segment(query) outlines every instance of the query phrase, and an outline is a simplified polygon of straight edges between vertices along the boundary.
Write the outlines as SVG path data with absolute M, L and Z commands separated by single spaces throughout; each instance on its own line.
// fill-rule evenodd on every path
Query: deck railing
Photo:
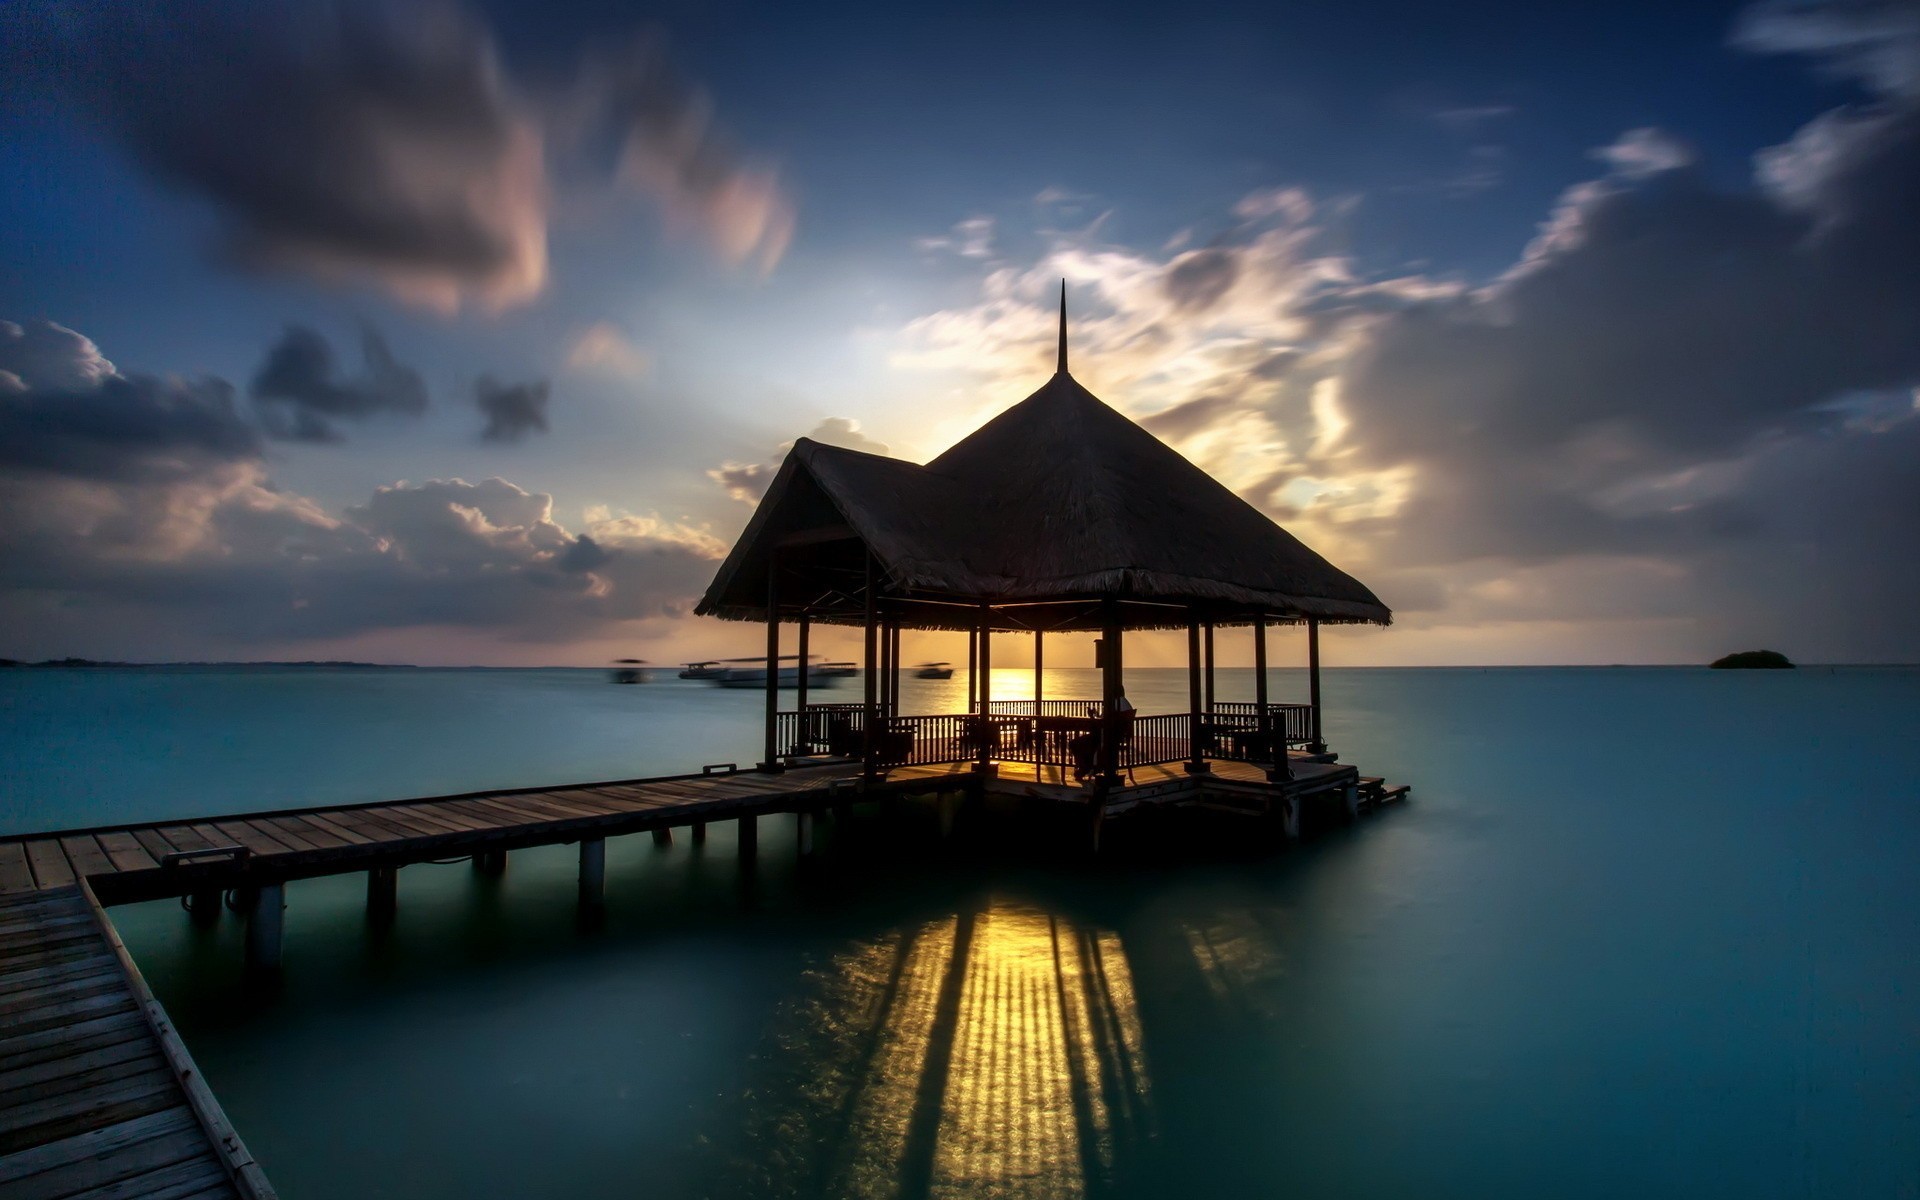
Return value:
M 1299 704 L 1267 704 L 1264 723 L 1259 705 L 1251 702 L 1218 702 L 1205 715 L 1200 733 L 1202 752 L 1209 757 L 1241 761 L 1272 762 L 1284 748 L 1309 744 L 1312 740 L 1312 706 Z
M 996 716 L 1034 715 L 1082 717 L 1088 715 L 1088 708 L 1098 709 L 1101 702 L 1097 699 L 1049 699 L 1037 701 L 1031 699 L 997 700 L 989 702 L 989 711 Z
M 1059 701 L 1069 712 L 1003 713 L 996 707 L 991 715 L 951 714 L 879 717 L 874 739 L 875 760 L 883 767 L 928 765 L 969 761 L 984 757 L 992 761 L 1029 763 L 1065 769 L 1074 765 L 1078 754 L 1098 749 L 1079 740 L 1097 732 L 1098 726 L 1084 720 L 1087 701 Z M 777 714 L 776 737 L 788 756 L 828 755 L 857 758 L 865 747 L 866 707 L 859 704 L 825 704 Z M 1118 765 L 1128 767 L 1185 760 L 1190 752 L 1190 715 L 1180 714 L 1137 715 L 1122 727 Z M 1070 724 L 1050 718 L 1076 718 Z

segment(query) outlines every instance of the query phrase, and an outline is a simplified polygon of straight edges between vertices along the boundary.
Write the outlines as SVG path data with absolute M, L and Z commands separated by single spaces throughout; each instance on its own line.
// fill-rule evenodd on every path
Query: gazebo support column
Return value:
M 991 653 L 992 611 L 990 603 L 982 602 L 980 606 L 978 644 L 979 689 L 978 694 L 978 726 L 977 769 L 984 774 L 993 770 L 993 750 L 997 737 L 991 710 Z
M 1321 669 L 1318 622 L 1317 618 L 1307 618 L 1307 629 L 1309 670 L 1310 734 L 1309 751 L 1314 754 L 1326 754 L 1327 748 L 1322 731 L 1322 712 Z
M 778 774 L 782 769 L 777 742 L 779 668 L 779 625 L 777 581 L 778 558 L 776 554 L 768 563 L 766 646 L 766 673 L 764 699 L 764 719 L 763 760 L 758 766 L 759 771 Z
M 877 681 L 876 670 L 877 632 L 876 575 L 874 561 L 870 550 L 865 559 L 865 602 L 863 642 L 863 671 L 864 679 L 862 737 L 863 780 L 870 784 L 877 776 L 875 756 L 877 741 Z
M 1286 762 L 1286 748 L 1279 739 L 1274 738 L 1268 706 L 1269 698 L 1267 673 L 1268 667 L 1266 636 L 1266 620 L 1263 613 L 1253 623 L 1254 638 L 1256 726 L 1259 742 L 1276 768 Z
M 887 676 L 888 704 L 889 716 L 899 716 L 902 681 L 902 661 L 901 657 L 902 625 L 897 617 L 891 624 L 888 647 L 888 662 L 889 668 Z
M 1102 663 L 1102 704 L 1101 713 L 1103 734 L 1099 742 L 1099 771 L 1102 789 L 1114 787 L 1119 779 L 1120 762 L 1118 744 L 1120 728 L 1116 705 L 1123 688 L 1122 665 L 1122 630 L 1117 603 L 1111 599 L 1103 600 Z
M 798 667 L 796 699 L 797 725 L 795 744 L 791 749 L 791 753 L 801 755 L 811 753 L 810 736 L 811 732 L 807 715 L 809 689 L 810 621 L 808 614 L 803 611 L 798 622 L 796 655 Z
M 1188 629 L 1189 737 L 1189 752 L 1186 770 L 1193 774 L 1206 773 L 1209 769 L 1205 756 L 1207 714 L 1203 707 L 1203 692 L 1201 670 L 1201 631 L 1198 621 L 1190 621 Z
M 1216 708 L 1214 626 L 1213 622 L 1206 622 L 1203 629 L 1204 651 L 1203 684 L 1203 700 L 1205 709 L 1210 715 Z
M 978 629 L 970 629 L 968 633 L 967 661 L 968 693 L 968 713 L 978 712 L 978 694 L 979 684 L 978 661 Z
M 1044 632 L 1036 630 L 1034 636 L 1033 712 L 1036 717 L 1042 715 L 1044 655 L 1043 650 Z

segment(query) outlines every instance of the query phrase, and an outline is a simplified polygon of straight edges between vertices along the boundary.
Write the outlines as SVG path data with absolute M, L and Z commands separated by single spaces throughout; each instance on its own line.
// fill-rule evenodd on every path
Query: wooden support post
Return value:
M 977 758 L 977 768 L 984 773 L 993 766 L 993 744 L 997 738 L 992 716 L 991 701 L 991 661 L 992 610 L 989 603 L 982 601 L 979 612 L 979 698 L 980 734 Z
M 381 926 L 391 924 L 397 912 L 397 866 L 376 866 L 369 869 L 367 879 L 367 918 L 370 923 Z
M 963 799 L 963 793 L 956 791 L 943 791 L 936 794 L 936 807 L 940 837 L 944 840 L 951 838 Z
M 654 846 L 663 847 L 671 847 L 674 842 L 672 831 L 670 827 L 660 827 L 652 830 L 652 838 Z
M 968 710 L 969 714 L 978 712 L 979 663 L 978 658 L 978 629 L 969 629 L 968 634 L 967 665 L 968 689 Z
M 807 811 L 796 812 L 796 838 L 798 853 L 803 858 L 812 856 L 814 849 L 814 815 Z
M 248 912 L 245 939 L 245 960 L 249 970 L 267 972 L 276 971 L 281 967 L 284 921 L 284 884 L 276 882 L 260 885 Z
M 508 852 L 504 850 L 478 851 L 473 857 L 473 867 L 476 872 L 485 876 L 496 877 L 504 874 L 508 864 Z
M 1204 655 L 1203 678 L 1203 702 L 1206 711 L 1211 714 L 1216 708 L 1215 681 L 1214 626 L 1212 622 L 1206 622 L 1203 628 L 1203 649 Z
M 1285 793 L 1282 798 L 1280 804 L 1283 834 L 1289 839 L 1298 840 L 1302 835 L 1302 823 L 1303 803 L 1300 797 L 1291 793 Z
M 809 734 L 806 714 L 809 700 L 810 618 L 803 610 L 798 622 L 796 654 L 799 672 L 797 681 L 796 700 L 799 728 L 795 738 L 800 744 L 793 748 L 797 751 L 802 750 Z
M 1118 780 L 1120 772 L 1119 758 L 1117 701 L 1123 689 L 1122 633 L 1117 602 L 1110 598 L 1102 601 L 1103 615 L 1102 646 L 1102 699 L 1101 718 L 1102 734 L 1099 744 L 1099 772 L 1104 785 L 1110 787 Z M 1102 798 L 1096 800 L 1096 805 L 1105 802 Z
M 870 549 L 865 558 L 865 571 L 863 649 L 863 673 L 864 677 L 862 735 L 863 781 L 870 785 L 877 777 L 876 755 L 878 714 L 877 707 L 877 582 L 874 559 Z
M 901 692 L 903 680 L 903 665 L 901 656 L 902 626 L 897 616 L 891 623 L 889 660 L 890 664 L 889 677 L 890 696 L 888 708 L 890 716 L 899 716 Z
M 750 864 L 754 861 L 757 851 L 757 816 L 747 815 L 738 818 L 738 848 L 739 856 L 743 863 Z
M 1328 751 L 1322 732 L 1321 672 L 1318 619 L 1309 617 L 1307 624 L 1309 671 L 1310 733 L 1309 751 L 1314 754 L 1323 754 Z
M 1033 712 L 1036 717 L 1042 715 L 1044 688 L 1043 668 L 1044 656 L 1044 631 L 1036 630 L 1034 636 L 1034 655 Z
M 217 924 L 222 906 L 222 893 L 219 889 L 194 891 L 187 899 L 187 908 L 193 924 L 204 927 Z
M 587 839 L 579 843 L 579 866 L 578 889 L 579 905 L 583 913 L 593 913 L 604 907 L 605 895 L 605 839 Z
M 693 845 L 698 846 L 704 845 L 707 839 L 707 824 L 703 821 L 697 821 L 692 824 L 691 831 L 691 840 Z
M 1284 745 L 1275 746 L 1270 737 L 1271 727 L 1268 705 L 1268 667 L 1266 639 L 1266 622 L 1263 614 L 1256 618 L 1253 624 L 1254 635 L 1256 726 L 1262 744 L 1274 762 L 1284 762 L 1286 751 Z
M 770 552 L 767 567 L 766 673 L 764 703 L 763 761 L 757 766 L 763 773 L 778 773 L 781 769 L 777 739 L 779 677 L 779 633 L 777 552 Z
M 1208 715 L 1203 706 L 1203 693 L 1201 673 L 1201 635 L 1198 620 L 1190 620 L 1188 629 L 1189 754 L 1185 765 L 1188 772 L 1195 774 L 1206 773 L 1209 769 L 1205 754 L 1205 737 Z
M 1357 783 L 1348 783 L 1343 791 L 1344 807 L 1346 819 L 1350 823 L 1357 821 L 1359 814 L 1359 791 Z

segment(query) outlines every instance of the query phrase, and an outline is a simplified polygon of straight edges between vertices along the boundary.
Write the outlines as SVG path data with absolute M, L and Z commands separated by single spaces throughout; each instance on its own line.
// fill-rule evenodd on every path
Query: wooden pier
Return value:
M 1347 816 L 1401 794 L 1345 765 L 1302 757 L 1292 763 L 1288 780 L 1246 761 L 1208 761 L 1200 772 L 1165 763 L 1138 765 L 1125 783 L 1110 787 L 1071 786 L 1044 763 L 943 763 L 898 768 L 869 780 L 860 761 L 805 762 L 778 773 L 712 767 L 699 774 L 131 824 L 0 838 L 0 1199 L 270 1197 L 273 1191 L 232 1130 L 106 918 L 101 905 L 183 896 L 196 919 L 211 919 L 227 904 L 245 915 L 248 965 L 270 972 L 280 965 L 285 884 L 303 878 L 365 872 L 370 916 L 391 919 L 397 911 L 397 872 L 408 864 L 471 857 L 477 870 L 499 872 L 514 849 L 578 843 L 582 913 L 591 914 L 604 902 L 606 838 L 646 832 L 665 844 L 682 828 L 699 844 L 712 821 L 739 821 L 738 854 L 754 861 L 760 817 L 794 814 L 800 854 L 811 854 L 816 816 L 858 802 L 994 794 L 1077 809 L 1086 815 L 1095 848 L 1105 819 L 1149 807 L 1202 807 L 1269 819 L 1299 837 L 1302 812 L 1316 800 Z M 941 828 L 950 828 L 952 805 L 941 803 Z
M 69 1197 L 142 1197 L 193 1200 L 272 1198 L 273 1191 L 218 1107 L 177 1036 L 84 883 L 73 883 L 0 897 L 0 1123 L 0 1197 L 41 1200 Z

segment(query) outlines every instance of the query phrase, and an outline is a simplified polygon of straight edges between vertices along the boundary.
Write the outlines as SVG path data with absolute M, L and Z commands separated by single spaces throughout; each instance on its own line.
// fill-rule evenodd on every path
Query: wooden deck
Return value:
M 112 1196 L 202 1200 L 273 1196 L 273 1192 L 206 1089 L 185 1050 L 85 887 L 71 884 L 0 899 L 0 1124 L 0 1197 L 22 1200 Z
M 712 821 L 814 809 L 861 776 L 858 764 L 832 764 L 771 774 L 743 771 L 539 788 L 103 827 L 0 839 L 0 895 L 69 886 L 84 877 L 106 905 L 185 894 L 201 889 L 297 879 L 465 855 L 587 840 Z M 911 791 L 928 785 L 905 780 L 884 784 L 889 791 Z

